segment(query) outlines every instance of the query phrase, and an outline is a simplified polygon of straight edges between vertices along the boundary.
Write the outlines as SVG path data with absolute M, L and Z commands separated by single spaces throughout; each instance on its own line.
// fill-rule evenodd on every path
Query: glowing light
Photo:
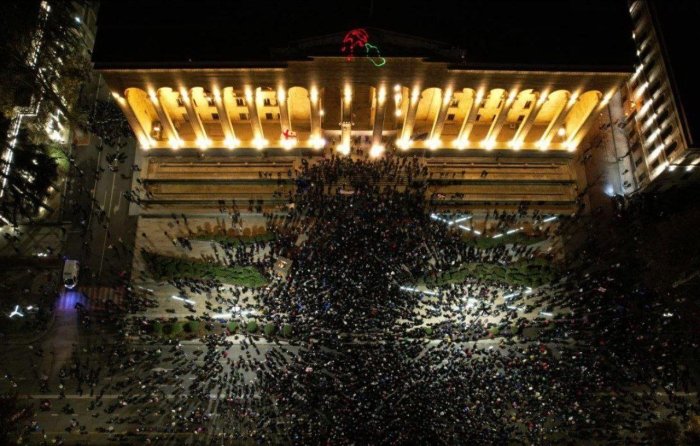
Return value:
M 284 89 L 283 88 L 279 88 L 277 94 L 277 98 L 280 103 L 284 102 L 286 98 L 286 94 Z
M 456 139 L 453 143 L 458 150 L 463 150 L 467 147 L 468 141 L 467 141 L 463 139 Z
M 479 231 L 475 229 L 474 228 L 473 233 L 474 233 L 478 235 L 479 235 L 483 234 Z
M 566 135 L 566 131 L 564 127 L 562 127 L 557 131 L 557 135 L 561 137 L 562 137 Z
M 352 90 L 350 86 L 348 85 L 346 85 L 344 89 L 344 98 L 345 102 L 351 102 L 352 98 Z
M 149 90 L 149 96 L 152 102 L 155 104 L 157 103 L 157 97 L 154 91 L 153 90 Z
M 318 89 L 314 86 L 312 86 L 310 90 L 310 98 L 311 102 L 316 103 L 318 100 Z
M 567 141 L 565 144 L 566 150 L 570 152 L 572 152 L 576 150 L 576 145 L 574 141 Z
M 396 117 L 400 117 L 402 114 L 402 113 L 401 109 L 397 108 L 395 111 L 395 115 Z
M 377 158 L 383 154 L 385 149 L 383 145 L 376 144 L 371 147 L 370 152 L 370 157 L 375 158 Z
M 253 99 L 252 92 L 250 88 L 251 87 L 246 87 L 244 93 L 245 98 L 248 104 L 251 104 Z
M 121 99 L 121 95 L 120 97 L 119 93 L 113 91 L 112 93 L 111 93 L 114 98 L 118 100 L 119 99 Z
M 441 140 L 438 138 L 433 138 L 427 141 L 427 146 L 432 150 L 434 150 L 438 148 L 441 144 Z
M 377 97 L 378 101 L 380 104 L 384 102 L 386 98 L 386 91 L 384 87 L 383 86 L 379 88 Z
M 576 101 L 578 97 L 578 92 L 574 92 L 571 96 L 568 102 L 569 107 L 570 106 L 573 105 Z
M 398 139 L 396 142 L 396 144 L 399 148 L 403 150 L 407 150 L 410 148 L 412 141 L 408 139 Z
M 185 89 L 181 89 L 180 92 L 181 96 L 183 100 L 184 101 L 188 101 L 189 97 L 187 91 Z
M 420 91 L 417 87 L 412 90 L 411 98 L 411 102 L 414 103 L 418 101 L 420 95 Z
M 400 92 L 401 88 L 402 87 L 398 84 L 395 84 L 393 88 L 395 92 Z
M 322 117 L 325 115 L 325 112 L 322 108 L 319 112 L 319 116 Z
M 678 166 L 674 165 L 669 164 L 667 168 L 671 172 L 675 171 L 677 167 Z
M 539 140 L 536 145 L 541 150 L 547 150 L 547 142 L 544 140 Z
M 346 57 L 346 61 L 352 61 L 354 58 L 354 54 L 355 48 L 364 48 L 368 42 L 369 36 L 366 30 L 362 28 L 356 28 L 347 32 L 342 41 L 341 51 Z
M 9 315 L 10 318 L 12 318 L 15 316 L 24 317 L 24 314 L 19 311 L 20 310 L 20 306 L 18 305 L 16 305 L 14 309 Z
M 380 67 L 386 65 L 386 59 L 382 57 L 380 51 L 378 47 L 369 43 L 365 43 L 366 56 L 375 67 Z M 376 51 L 376 56 L 373 56 L 369 53 L 372 50 Z M 376 61 L 374 57 L 379 58 Z
M 258 136 L 252 141 L 254 146 L 259 150 L 262 150 L 268 144 L 268 140 L 264 138 Z
M 407 291 L 416 293 L 420 293 L 430 295 L 437 295 L 438 293 L 433 291 L 427 290 L 421 290 L 414 288 L 405 286 L 401 286 L 400 289 L 404 291 Z
M 174 296 L 170 296 L 175 300 L 182 301 L 193 306 L 196 302 L 190 299 L 188 299 L 173 295 Z
M 515 228 L 515 229 L 508 230 L 506 233 L 506 235 L 510 235 L 519 231 L 521 230 L 519 228 Z
M 450 89 L 446 89 L 448 90 L 445 90 L 445 94 L 443 100 L 443 105 L 447 105 L 451 101 L 452 97 L 452 92 Z
M 510 144 L 513 149 L 516 150 L 516 151 L 521 149 L 522 148 L 523 142 L 522 140 L 512 140 Z
M 168 142 L 172 149 L 177 149 L 183 146 L 183 142 L 181 139 L 177 138 L 169 138 Z
M 317 135 L 310 138 L 310 145 L 315 149 L 320 149 L 324 147 L 326 143 L 325 139 Z
M 502 237 L 503 237 L 504 234 L 503 233 L 500 233 L 493 235 L 492 238 L 495 239 Z
M 224 142 L 227 148 L 229 149 L 233 149 L 239 146 L 240 142 L 238 139 L 229 136 L 228 138 L 227 136 Z
M 480 104 L 484 96 L 484 94 L 483 90 L 479 90 L 476 95 L 475 100 L 475 101 L 477 105 Z
M 557 216 L 551 216 L 544 219 L 543 220 L 544 223 L 546 223 L 554 221 L 557 219 Z
M 286 150 L 289 150 L 293 148 L 296 144 L 297 143 L 296 138 L 292 138 L 288 139 L 282 139 L 281 142 L 282 147 Z
M 337 146 L 337 151 L 344 155 L 348 155 L 350 152 L 350 146 L 347 144 L 341 144 Z
M 484 140 L 482 143 L 486 150 L 490 150 L 489 151 L 493 149 L 495 145 L 495 141 L 492 139 L 487 139 L 489 140 Z
M 198 139 L 197 140 L 197 144 L 201 149 L 205 149 L 211 146 L 212 143 L 211 139 L 207 138 L 200 138 Z

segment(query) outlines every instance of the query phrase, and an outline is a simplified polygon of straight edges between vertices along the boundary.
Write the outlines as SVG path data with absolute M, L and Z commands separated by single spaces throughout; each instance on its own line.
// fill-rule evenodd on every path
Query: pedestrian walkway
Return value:
M 122 308 L 125 304 L 125 291 L 123 287 L 115 288 L 104 286 L 85 286 L 80 288 L 83 299 L 80 303 L 89 311 L 102 311 L 115 308 L 116 307 Z

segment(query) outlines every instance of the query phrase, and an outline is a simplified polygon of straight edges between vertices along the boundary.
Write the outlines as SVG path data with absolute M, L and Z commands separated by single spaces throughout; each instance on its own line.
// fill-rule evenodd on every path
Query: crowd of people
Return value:
M 76 354 L 61 386 L 75 385 L 81 394 L 87 386 L 94 401 L 89 410 L 109 433 L 121 424 L 129 425 L 149 443 L 176 444 L 184 433 L 202 444 L 245 439 L 261 444 L 569 444 L 584 440 L 605 444 L 637 443 L 646 424 L 672 418 L 684 426 L 697 411 L 697 402 L 684 396 L 695 388 L 692 374 L 682 359 L 697 352 L 697 342 L 688 344 L 674 328 L 681 317 L 650 292 L 627 279 L 624 265 L 605 261 L 606 250 L 584 259 L 576 270 L 562 270 L 557 278 L 545 286 L 533 287 L 468 275 L 457 282 L 426 288 L 425 280 L 465 264 L 497 264 L 504 267 L 541 258 L 551 263 L 552 253 L 538 245 L 498 245 L 484 249 L 464 242 L 460 230 L 445 222 L 458 216 L 431 219 L 431 202 L 425 198 L 424 170 L 415 157 L 366 161 L 332 157 L 304 167 L 295 174 L 296 191 L 287 217 L 268 215 L 268 230 L 275 233 L 275 240 L 250 244 L 215 243 L 213 250 L 217 263 L 254 266 L 269 276 L 269 285 L 260 288 L 230 287 L 214 279 L 175 278 L 171 282 L 184 298 L 195 293 L 206 296 L 207 314 L 198 316 L 212 328 L 220 324 L 211 313 L 231 312 L 244 325 L 243 310 L 266 322 L 293 327 L 291 336 L 264 336 L 213 330 L 201 338 L 202 354 L 189 353 L 185 344 L 152 337 L 147 318 L 137 318 L 119 333 L 142 336 L 140 344 L 112 342 Z M 545 216 L 522 207 L 514 212 L 492 212 L 498 230 L 529 220 L 539 226 Z M 285 278 L 272 275 L 273 264 L 280 255 L 292 261 L 292 269 Z M 173 243 L 186 251 L 192 248 L 187 236 L 174 236 Z M 545 229 L 544 235 L 560 235 L 561 227 Z M 109 404 L 103 398 L 106 391 L 117 395 Z M 73 419 L 67 428 L 81 430 L 80 423 Z

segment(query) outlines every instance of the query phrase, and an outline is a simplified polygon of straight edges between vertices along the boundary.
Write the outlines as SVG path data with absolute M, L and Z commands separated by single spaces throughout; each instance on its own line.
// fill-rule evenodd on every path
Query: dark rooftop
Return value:
M 694 148 L 700 148 L 700 109 L 699 105 L 700 95 L 700 83 L 697 78 L 695 47 L 697 39 L 693 37 L 691 30 L 695 30 L 700 22 L 700 2 L 693 0 L 657 1 L 651 3 L 655 24 L 663 42 L 673 83 L 674 92 L 681 108 L 680 112 L 688 130 L 689 145 Z
M 631 21 L 625 0 L 550 1 L 536 0 L 493 0 L 398 2 L 365 0 L 351 1 L 277 1 L 263 0 L 247 2 L 202 0 L 196 1 L 172 0 L 107 0 L 101 4 L 94 59 L 98 67 L 121 66 L 199 66 L 205 64 L 225 65 L 237 62 L 271 62 L 320 55 L 340 56 L 341 39 L 347 31 L 361 26 L 370 31 L 370 42 L 380 45 L 383 56 L 411 55 L 458 62 L 466 66 L 504 68 L 633 71 L 634 48 L 631 36 Z M 415 42 L 400 36 L 415 36 Z M 313 45 L 316 36 L 322 44 Z

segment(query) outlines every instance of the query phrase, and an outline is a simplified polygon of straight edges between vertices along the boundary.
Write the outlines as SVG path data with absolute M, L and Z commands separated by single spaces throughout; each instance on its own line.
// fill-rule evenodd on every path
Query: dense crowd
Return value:
M 584 259 L 575 272 L 564 271 L 550 284 L 535 288 L 479 277 L 416 291 L 417 283 L 466 263 L 510 265 L 523 260 L 552 259 L 551 253 L 536 246 L 514 245 L 479 248 L 464 242 L 458 228 L 430 217 L 432 203 L 426 198 L 423 168 L 415 158 L 362 161 L 332 157 L 296 172 L 297 192 L 287 218 L 268 217 L 269 229 L 277 234 L 275 241 L 233 245 L 222 242 L 213 246 L 217 263 L 253 265 L 271 275 L 270 285 L 257 289 L 227 287 L 215 280 L 173 279 L 182 296 L 202 292 L 212 313 L 246 309 L 264 320 L 293 326 L 293 336 L 287 340 L 240 334 L 235 339 L 224 333 L 204 335 L 202 355 L 188 355 L 177 341 L 166 345 L 147 335 L 148 321 L 140 318 L 121 331 L 143 335 L 146 345 L 112 343 L 76 353 L 60 389 L 72 382 L 80 393 L 89 388 L 95 416 L 106 410 L 105 431 L 121 423 L 137 425 L 139 433 L 149 433 L 148 442 L 177 442 L 176 433 L 201 434 L 202 442 L 249 438 L 259 444 L 573 444 L 582 439 L 610 445 L 636 441 L 643 423 L 672 418 L 686 424 L 698 407 L 680 395 L 695 388 L 691 375 L 678 359 L 697 354 L 698 343 L 688 343 L 672 329 L 680 317 L 669 305 L 656 304 L 650 292 L 628 281 L 624 264 L 604 262 L 605 255 Z M 513 213 L 493 212 L 498 230 L 529 220 L 541 224 L 543 216 L 523 206 Z M 293 260 L 290 275 L 276 279 L 270 272 L 278 255 Z M 119 410 L 137 405 L 136 416 L 119 417 Z M 173 244 L 191 250 L 187 237 L 174 237 Z M 161 421 L 158 429 L 142 421 L 155 415 Z M 104 383 L 101 378 L 123 374 L 127 377 Z M 118 393 L 108 404 L 103 398 L 105 392 Z M 209 313 L 202 318 L 209 324 L 217 323 Z M 212 415 L 212 399 L 217 401 L 217 416 Z M 89 362 L 80 358 L 91 355 L 101 356 Z

